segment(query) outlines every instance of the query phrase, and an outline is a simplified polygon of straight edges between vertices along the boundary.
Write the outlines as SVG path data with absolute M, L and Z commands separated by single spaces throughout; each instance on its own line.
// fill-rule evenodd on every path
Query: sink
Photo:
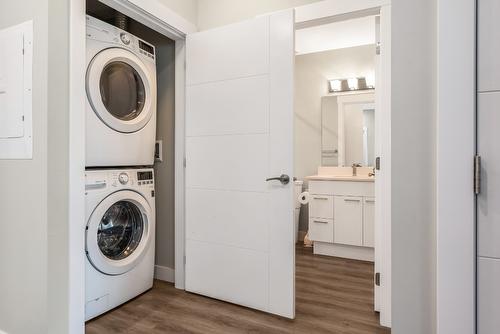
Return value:
M 316 175 L 306 177 L 306 179 L 311 180 L 343 181 L 372 182 L 375 180 L 375 176 L 369 176 L 369 174 L 373 172 L 373 167 L 358 167 L 356 176 L 353 175 L 353 171 L 352 167 L 318 167 L 318 174 Z

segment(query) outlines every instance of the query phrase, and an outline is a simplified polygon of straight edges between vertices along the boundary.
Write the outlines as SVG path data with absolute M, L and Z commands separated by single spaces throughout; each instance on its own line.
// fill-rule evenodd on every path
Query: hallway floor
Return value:
M 346 333 L 365 334 L 390 333 L 390 330 L 378 326 L 378 316 L 373 310 L 373 263 L 322 256 L 313 256 L 312 249 L 297 246 L 296 267 L 296 319 L 292 321 L 242 307 L 178 290 L 172 284 L 156 281 L 153 289 L 120 307 L 86 324 L 86 334 L 133 334 L 198 333 L 202 334 L 217 333 Z

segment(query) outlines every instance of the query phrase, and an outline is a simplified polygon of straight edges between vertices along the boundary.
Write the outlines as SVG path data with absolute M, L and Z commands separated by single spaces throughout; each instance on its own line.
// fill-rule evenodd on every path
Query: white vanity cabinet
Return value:
M 311 198 L 309 204 L 309 237 L 314 243 L 314 253 L 318 254 L 373 261 L 374 257 L 374 223 L 375 209 L 374 184 L 373 179 L 362 179 L 348 178 L 335 180 L 334 178 L 314 179 L 309 178 L 309 191 Z

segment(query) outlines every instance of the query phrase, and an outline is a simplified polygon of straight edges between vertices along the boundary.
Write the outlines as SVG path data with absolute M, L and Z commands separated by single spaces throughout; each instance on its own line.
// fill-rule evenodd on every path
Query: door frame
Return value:
M 438 91 L 437 140 L 437 262 L 436 267 L 437 275 L 436 290 L 437 334 L 471 334 L 476 332 L 476 241 L 475 214 L 475 198 L 473 190 L 473 158 L 476 153 L 476 29 L 476 0 L 438 0 Z
M 69 147 L 70 154 L 69 167 L 69 189 L 70 205 L 68 215 L 70 224 L 69 235 L 70 241 L 69 288 L 68 333 L 74 333 L 83 334 L 85 329 L 85 270 L 84 239 L 82 232 L 85 222 L 85 194 L 84 189 L 85 175 L 85 105 L 86 101 L 85 84 L 86 63 L 85 59 L 86 49 L 86 9 L 85 0 L 71 2 L 69 16 L 70 62 L 70 105 L 71 111 L 69 129 L 70 142 Z M 182 249 L 176 255 L 175 261 L 181 270 L 176 271 L 176 287 L 182 289 L 184 282 L 183 275 L 184 219 L 184 95 L 185 36 L 198 30 L 195 26 L 168 8 L 156 1 L 148 0 L 98 0 L 105 4 L 118 10 L 175 41 L 175 171 L 175 195 L 176 249 Z

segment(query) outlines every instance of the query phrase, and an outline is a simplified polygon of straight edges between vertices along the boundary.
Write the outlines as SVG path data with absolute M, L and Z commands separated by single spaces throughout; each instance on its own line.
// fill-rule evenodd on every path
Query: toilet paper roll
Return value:
M 309 192 L 307 191 L 303 191 L 299 196 L 299 203 L 304 204 L 304 205 L 309 203 L 311 198 Z

